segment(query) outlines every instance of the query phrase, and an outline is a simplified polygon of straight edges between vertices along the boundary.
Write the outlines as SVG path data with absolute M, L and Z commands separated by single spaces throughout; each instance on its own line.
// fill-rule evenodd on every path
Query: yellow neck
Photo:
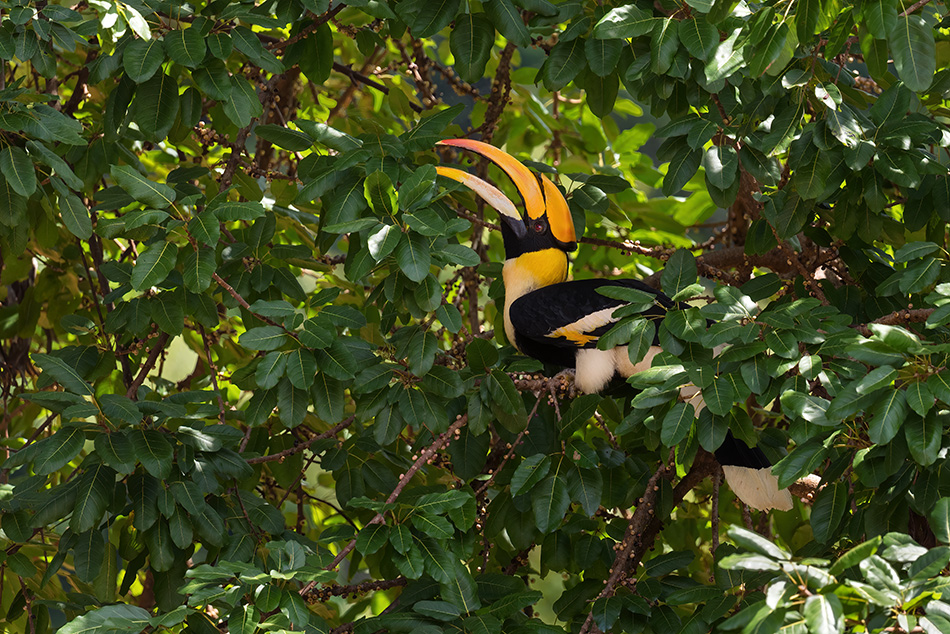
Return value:
M 503 279 L 505 290 L 504 318 L 506 334 L 511 344 L 515 345 L 514 331 L 510 323 L 509 313 L 512 303 L 525 294 L 542 287 L 562 282 L 567 279 L 568 267 L 567 254 L 559 249 L 551 248 L 543 250 L 525 253 L 517 257 L 506 260 L 503 269 Z

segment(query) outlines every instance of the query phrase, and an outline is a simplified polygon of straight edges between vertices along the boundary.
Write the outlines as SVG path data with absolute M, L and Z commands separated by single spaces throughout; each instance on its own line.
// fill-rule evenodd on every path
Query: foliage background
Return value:
M 950 55 L 943 2 L 813 0 L 604 3 L 590 1 L 314 0 L 54 3 L 0 2 L 0 301 L 0 383 L 3 407 L 0 592 L 6 629 L 24 632 L 254 631 L 362 632 L 749 631 L 950 631 L 950 605 L 943 602 L 950 542 L 950 483 L 945 466 L 950 389 L 945 324 L 950 321 L 947 257 Z M 480 202 L 435 178 L 434 164 L 467 159 L 432 147 L 437 140 L 464 134 L 503 146 L 564 186 L 583 242 L 574 262 L 574 277 L 621 275 L 644 278 L 693 305 L 670 313 L 658 330 L 666 353 L 633 382 L 639 394 L 570 398 L 507 344 L 499 321 L 501 242 Z M 709 456 L 729 429 L 768 452 L 784 485 L 815 471 L 824 482 L 791 512 L 752 517 L 718 483 L 719 468 Z M 608 338 L 641 349 L 653 326 L 629 315 Z M 688 380 L 701 387 L 708 407 L 696 420 L 674 389 Z M 713 362 L 709 349 L 723 343 L 732 347 Z M 483 161 L 468 168 L 498 177 Z

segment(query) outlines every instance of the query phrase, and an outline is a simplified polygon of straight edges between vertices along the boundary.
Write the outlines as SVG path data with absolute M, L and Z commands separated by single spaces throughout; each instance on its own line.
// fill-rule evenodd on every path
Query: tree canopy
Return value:
M 950 43 L 945 2 L 889 0 L 660 0 L 629 3 L 586 0 L 273 0 L 32 2 L 0 2 L 0 395 L 3 405 L 0 596 L 7 630 L 35 633 L 231 632 L 544 634 L 559 632 L 950 632 L 949 577 L 950 280 L 947 227 L 950 216 Z M 629 379 L 637 394 L 574 395 L 506 341 L 501 319 L 503 250 L 495 213 L 465 189 L 436 177 L 436 164 L 460 163 L 516 196 L 501 171 L 435 142 L 464 135 L 503 147 L 566 191 L 581 245 L 573 260 L 574 278 L 621 276 L 641 278 L 689 306 L 671 311 L 659 325 L 628 314 L 603 340 L 642 351 L 656 333 L 665 349 L 649 370 Z M 791 512 L 749 513 L 720 482 L 712 455 L 728 431 L 767 452 L 782 487 L 814 475 Z M 707 406 L 698 417 L 676 395 L 686 381 L 700 387 Z

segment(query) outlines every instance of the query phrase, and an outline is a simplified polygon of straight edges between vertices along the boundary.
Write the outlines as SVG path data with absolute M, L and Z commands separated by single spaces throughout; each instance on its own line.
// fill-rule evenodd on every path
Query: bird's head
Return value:
M 577 245 L 574 227 L 567 201 L 554 183 L 530 170 L 518 160 L 500 149 L 483 142 L 466 139 L 451 139 L 438 142 L 442 145 L 466 149 L 486 157 L 503 170 L 512 180 L 522 199 L 524 214 L 519 213 L 517 206 L 497 188 L 478 177 L 458 169 L 441 166 L 436 168 L 439 174 L 464 184 L 480 196 L 500 214 L 507 259 L 516 258 L 522 255 L 552 249 L 557 249 L 564 252 L 574 251 Z

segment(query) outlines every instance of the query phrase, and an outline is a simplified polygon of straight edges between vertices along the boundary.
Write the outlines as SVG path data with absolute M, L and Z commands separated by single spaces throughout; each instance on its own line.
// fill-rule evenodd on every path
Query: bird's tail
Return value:
M 715 456 L 722 466 L 726 480 L 731 489 L 742 502 L 757 510 L 765 510 L 776 509 L 786 511 L 792 509 L 792 497 L 788 489 L 779 489 L 777 477 L 771 473 L 771 464 L 759 447 L 750 447 L 744 442 L 734 437 L 729 430 L 723 443 L 715 452 Z
M 792 496 L 788 489 L 779 489 L 777 477 L 771 473 L 772 464 L 758 446 L 750 447 L 744 442 L 734 437 L 729 430 L 722 444 L 714 453 L 723 469 L 727 484 L 742 502 L 757 510 L 765 510 L 776 509 L 786 511 L 792 509 Z M 681 398 L 693 404 L 697 415 L 705 406 L 701 392 L 696 386 L 690 384 L 680 389 Z

